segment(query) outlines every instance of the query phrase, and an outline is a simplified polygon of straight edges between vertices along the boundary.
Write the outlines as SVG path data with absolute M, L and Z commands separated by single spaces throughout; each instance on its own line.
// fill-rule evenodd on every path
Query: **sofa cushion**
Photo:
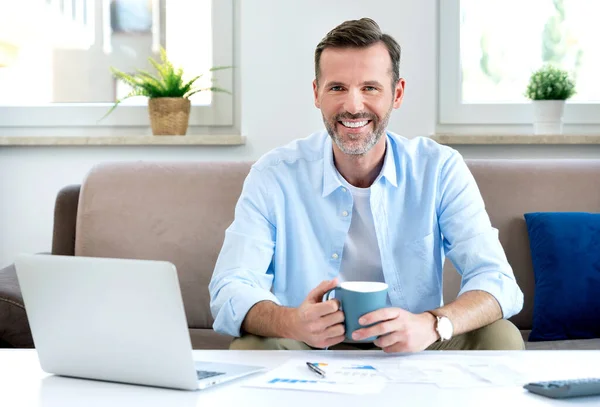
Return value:
M 208 329 L 189 329 L 192 346 L 193 349 L 228 349 L 233 337 L 219 334 L 212 329 L 206 328 Z
M 524 214 L 528 229 L 535 280 L 534 311 L 532 331 L 528 341 L 580 339 L 600 338 L 600 272 L 600 214 L 577 212 L 536 212 Z
M 127 258 L 171 261 L 176 266 L 189 328 L 212 328 L 213 319 L 210 312 L 208 286 L 224 237 L 225 230 L 233 220 L 235 206 L 251 163 L 171 162 L 117 162 L 102 164 L 94 167 L 87 176 L 81 188 L 76 229 L 75 256 Z
M 600 349 L 600 339 L 596 338 L 596 339 L 567 340 L 549 341 L 530 342 L 526 342 L 525 345 L 526 350 L 596 350 Z
M 555 341 L 536 341 L 532 342 L 528 341 L 531 330 L 522 330 L 521 332 L 525 344 L 526 350 L 596 350 L 600 349 L 600 338 L 590 339 L 559 340 Z
M 533 316 L 534 278 L 526 223 L 522 214 L 530 212 L 572 211 L 600 212 L 600 159 L 485 159 L 468 159 L 467 163 L 475 179 L 483 197 L 492 225 L 499 230 L 499 238 L 515 275 L 517 282 L 524 294 L 524 304 L 521 312 L 509 319 L 520 329 L 531 329 Z M 444 302 L 453 301 L 459 290 L 460 278 L 451 262 L 447 260 L 444 265 Z

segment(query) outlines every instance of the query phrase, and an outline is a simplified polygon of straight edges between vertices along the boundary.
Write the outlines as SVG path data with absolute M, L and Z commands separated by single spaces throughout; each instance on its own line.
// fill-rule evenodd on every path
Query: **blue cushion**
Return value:
M 524 214 L 527 225 L 532 259 L 535 277 L 535 290 L 532 331 L 529 338 L 531 341 L 600 338 L 600 214 L 577 212 L 538 212 Z

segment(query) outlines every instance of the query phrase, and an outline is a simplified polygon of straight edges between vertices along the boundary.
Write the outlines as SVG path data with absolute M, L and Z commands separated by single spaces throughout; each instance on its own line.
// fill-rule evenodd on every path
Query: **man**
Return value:
M 231 349 L 381 348 L 386 352 L 413 352 L 429 349 L 524 349 L 520 333 L 507 319 L 521 310 L 523 299 L 474 180 L 458 152 L 425 138 L 406 139 L 385 130 L 392 110 L 401 107 L 406 81 L 399 77 L 400 47 L 393 38 L 383 33 L 372 19 L 345 21 L 325 36 L 315 49 L 315 79 L 313 83 L 315 106 L 321 110 L 326 130 L 268 153 L 252 166 L 236 207 L 234 223 L 228 228 L 209 289 L 215 331 L 235 336 Z M 351 333 L 355 341 L 374 336 L 378 339 L 366 345 L 344 340 L 344 316 L 336 300 L 323 301 L 323 294 L 343 280 L 384 281 L 389 285 L 387 307 L 365 315 L 359 323 L 366 326 Z M 461 291 L 455 301 L 442 306 L 442 267 L 446 255 L 462 275 Z

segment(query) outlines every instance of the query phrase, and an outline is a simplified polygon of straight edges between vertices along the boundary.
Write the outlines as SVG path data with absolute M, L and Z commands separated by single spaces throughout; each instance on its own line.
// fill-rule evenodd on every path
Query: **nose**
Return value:
M 361 112 L 364 110 L 363 95 L 359 90 L 355 89 L 347 92 L 345 101 L 344 102 L 344 107 L 346 111 L 352 114 L 356 114 Z

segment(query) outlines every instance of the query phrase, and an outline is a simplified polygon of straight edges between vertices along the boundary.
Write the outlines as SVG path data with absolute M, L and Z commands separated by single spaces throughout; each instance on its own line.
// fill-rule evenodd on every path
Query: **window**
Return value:
M 110 66 L 129 73 L 139 69 L 153 70 L 148 61 L 149 57 L 158 58 L 160 46 L 164 46 L 175 65 L 183 67 L 188 78 L 204 73 L 197 86 L 209 86 L 214 79 L 221 88 L 233 90 L 233 74 L 231 69 L 208 72 L 211 66 L 233 65 L 233 0 L 197 0 L 193 1 L 167 0 L 21 0 L 21 2 L 0 2 L 0 127 L 43 126 L 148 126 L 147 100 L 143 97 L 130 98 L 103 121 L 97 122 L 127 89 L 111 75 Z M 225 93 L 200 92 L 192 97 L 190 125 L 233 126 L 233 96 Z
M 440 123 L 457 124 L 519 124 L 532 123 L 532 108 L 524 93 L 531 73 L 545 64 L 552 64 L 568 71 L 576 82 L 576 95 L 567 102 L 564 119 L 567 124 L 600 124 L 600 118 L 600 49 L 596 43 L 600 35 L 600 27 L 595 18 L 600 12 L 600 2 L 585 0 L 440 0 L 440 73 L 439 77 Z

